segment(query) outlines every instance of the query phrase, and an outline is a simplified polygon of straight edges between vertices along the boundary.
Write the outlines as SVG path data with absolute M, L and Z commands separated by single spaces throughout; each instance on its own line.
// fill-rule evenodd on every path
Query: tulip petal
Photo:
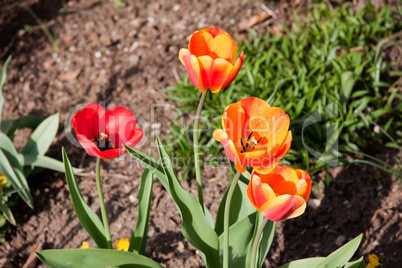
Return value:
M 222 89 L 222 85 L 224 84 L 227 79 L 228 76 L 233 68 L 233 65 L 229 62 L 221 58 L 218 58 L 214 60 L 211 74 L 209 82 L 209 88 L 213 94 L 214 93 L 215 93 Z
M 90 156 L 102 158 L 104 161 L 105 159 L 105 155 L 99 149 L 95 144 L 94 142 L 88 139 L 85 135 L 81 134 L 77 134 L 76 136 L 80 144 L 84 149 Z
M 189 50 L 187 49 L 182 48 L 181 50 L 180 48 L 179 55 L 179 59 L 184 66 L 185 66 L 184 57 L 189 55 L 191 54 Z
M 99 129 L 105 129 L 105 121 L 99 119 L 104 116 L 105 112 L 104 108 L 100 105 L 96 103 L 92 103 L 87 105 L 80 111 L 75 114 L 72 119 L 72 124 L 74 129 L 77 134 L 81 134 L 85 136 L 90 139 L 96 138 L 98 137 Z
M 293 196 L 289 195 L 282 195 L 270 200 L 261 207 L 260 207 L 259 211 L 267 218 L 273 221 L 277 221 L 283 219 L 283 217 L 297 205 L 297 201 L 296 200 Z
M 235 148 L 241 148 L 241 143 L 240 139 L 247 135 L 247 129 L 244 128 L 245 113 L 242 107 L 237 103 L 233 103 L 226 108 L 223 115 L 222 120 L 222 125 L 229 138 L 234 144 Z
M 231 71 L 227 77 L 226 80 L 221 87 L 222 89 L 227 87 L 228 85 L 232 83 L 232 82 L 239 72 L 243 64 L 244 60 L 244 52 L 242 51 L 240 56 L 236 61 Z
M 188 76 L 189 76 L 190 81 L 194 86 L 198 88 L 204 93 L 206 92 L 206 91 L 203 85 L 201 74 L 200 66 L 196 56 L 189 54 L 191 55 L 183 55 L 183 60 L 185 64 Z
M 189 41 L 188 49 L 191 53 L 197 57 L 203 56 L 206 55 L 216 58 L 216 55 L 212 55 L 211 50 L 212 52 L 213 42 L 213 37 L 209 32 L 204 30 L 200 30 L 192 34 Z
M 126 146 L 133 147 L 142 139 L 143 135 L 143 130 L 141 129 L 135 129 L 134 134 L 125 144 Z
M 284 110 L 277 107 L 270 107 L 250 115 L 249 124 L 250 131 L 258 132 L 260 136 L 266 137 L 268 142 L 267 147 L 269 148 L 276 145 L 282 144 L 286 137 L 288 133 L 289 127 L 290 122 L 289 117 Z
M 305 191 L 301 190 L 303 189 L 301 185 L 299 191 L 299 186 L 298 188 L 298 195 L 299 195 L 305 199 L 306 203 L 309 198 L 311 191 L 311 179 L 309 175 L 306 171 L 299 169 L 297 169 L 295 170 L 300 180 L 301 181 L 305 181 L 307 186 L 306 185 Z M 304 184 L 303 182 L 299 183 L 303 185 L 304 188 Z M 299 192 L 300 191 L 300 194 Z
M 230 63 L 233 63 L 237 53 L 237 47 L 230 35 L 226 34 L 222 34 L 216 36 L 213 41 L 212 47 L 212 51 L 220 58 L 224 59 Z
M 257 209 L 261 207 L 270 200 L 276 198 L 276 195 L 272 188 L 271 188 L 269 184 L 263 183 L 262 183 L 260 178 L 258 175 L 254 174 L 251 178 L 249 184 L 247 192 L 250 200 L 252 203 Z
M 293 197 L 295 198 L 293 199 L 297 202 L 296 203 L 290 211 L 283 216 L 283 219 L 288 219 L 297 217 L 301 215 L 305 212 L 306 206 L 306 201 L 301 197 L 297 195 Z
M 118 157 L 126 152 L 127 151 L 123 148 L 116 148 L 112 149 L 106 150 L 101 153 L 103 153 L 105 158 L 113 159 L 114 158 Z

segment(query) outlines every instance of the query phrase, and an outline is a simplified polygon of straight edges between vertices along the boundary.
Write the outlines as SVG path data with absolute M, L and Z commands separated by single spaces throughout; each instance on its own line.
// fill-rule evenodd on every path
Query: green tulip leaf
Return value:
M 150 208 L 152 195 L 153 179 L 153 174 L 147 167 L 143 173 L 141 179 L 138 196 L 138 213 L 137 222 L 130 239 L 130 245 L 128 251 L 138 253 L 145 256 L 145 249 L 147 237 L 149 216 L 150 212 Z
M 6 120 L 1 122 L 1 128 L 2 132 L 12 139 L 17 129 L 26 128 L 35 128 L 44 120 L 42 117 L 34 115 L 29 115 L 27 116 L 23 116 L 19 118 L 12 120 Z
M 275 233 L 275 222 L 268 220 L 268 221 L 265 226 L 259 242 L 258 248 L 259 250 L 257 255 L 258 257 L 257 267 L 262 267 L 264 261 L 267 255 L 272 243 Z M 257 232 L 260 226 L 265 219 L 263 215 L 261 213 L 257 212 L 256 217 L 256 222 L 253 235 L 252 238 L 251 244 L 253 244 L 256 238 Z M 249 268 L 251 259 L 250 260 L 252 248 L 251 247 L 247 255 L 246 266 L 247 268 L 248 266 Z
M 9 63 L 11 59 L 11 56 L 9 56 L 5 62 L 1 70 L 0 75 L 0 120 L 1 122 L 2 113 L 4 102 L 4 98 L 2 92 L 3 87 L 6 77 L 6 73 L 8 66 Z M 1 132 L 1 127 L 0 130 Z
M 36 252 L 39 259 L 50 268 L 73 268 L 80 267 L 91 268 L 108 267 L 131 268 L 161 268 L 161 265 L 146 257 L 132 252 L 128 252 L 108 249 L 56 249 L 52 250 L 44 250 Z
M 2 217 L 3 215 L 6 219 L 6 220 L 10 222 L 11 224 L 16 225 L 16 222 L 11 210 L 4 200 L 0 197 L 0 210 L 2 213 Z
M 249 200 L 247 194 L 247 185 L 243 181 L 239 180 L 238 184 L 237 184 L 233 194 L 229 222 L 229 226 L 246 217 L 255 212 L 256 210 Z M 221 235 L 223 231 L 224 215 L 225 206 L 227 195 L 227 190 L 220 204 L 217 214 L 216 219 L 215 230 L 217 235 Z
M 47 151 L 54 139 L 57 133 L 59 122 L 59 114 L 57 113 L 47 118 L 42 122 L 40 124 L 33 132 L 29 138 L 27 143 L 20 154 L 30 156 L 40 155 L 44 155 Z
M 338 267 L 341 267 L 347 263 L 352 257 L 356 251 L 362 239 L 363 235 L 361 234 L 355 238 L 334 252 L 324 259 L 316 268 Z
M 168 181 L 164 172 L 164 171 L 163 167 L 150 156 L 147 155 L 136 149 L 123 145 L 124 147 L 127 151 L 129 153 L 141 163 L 145 168 L 149 169 L 152 173 L 156 175 L 161 182 L 165 189 L 168 189 L 169 187 Z
M 28 206 L 33 207 L 33 203 L 28 184 L 22 170 L 22 168 L 19 162 L 17 152 L 14 147 L 12 142 L 5 134 L 0 132 L 0 172 L 4 174 L 10 182 L 14 188 L 25 202 L 26 202 Z
M 93 240 L 94 240 L 98 247 L 103 248 L 108 248 L 107 243 L 103 225 L 98 217 L 95 212 L 91 210 L 89 206 L 86 204 L 80 191 L 73 172 L 73 169 L 64 148 L 62 150 L 62 156 L 65 168 L 66 178 L 70 193 L 74 209 L 81 224 L 85 229 Z
M 321 263 L 325 258 L 323 257 L 313 257 L 315 258 L 310 258 L 293 261 L 289 263 L 283 265 L 278 268 L 310 268 L 315 267 Z
M 344 267 L 345 268 L 366 268 L 366 264 L 362 256 L 361 258 L 357 260 L 352 262 L 348 262 Z
M 189 193 L 183 189 L 174 173 L 170 159 L 158 137 L 157 139 L 158 149 L 163 169 L 169 184 L 169 188 L 166 189 L 174 201 L 180 213 L 182 220 L 182 233 L 192 245 L 203 253 L 202 255 L 207 267 L 220 267 L 219 250 L 219 244 L 218 237 L 210 225 L 204 214 L 203 210 L 197 199 Z
M 65 171 L 64 167 L 64 163 L 62 162 L 47 156 L 38 155 L 30 156 L 20 154 L 18 155 L 21 166 L 32 166 L 50 169 L 53 170 L 64 173 Z M 73 168 L 73 172 L 76 174 L 77 173 L 82 172 L 82 169 Z

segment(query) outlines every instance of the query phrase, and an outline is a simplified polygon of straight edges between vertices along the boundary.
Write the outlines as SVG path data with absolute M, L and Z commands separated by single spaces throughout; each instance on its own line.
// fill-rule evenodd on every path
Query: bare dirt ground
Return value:
M 292 11 L 303 12 L 305 1 L 223 1 L 124 1 L 128 4 L 122 8 L 114 8 L 114 1 L 101 1 L 25 0 L 21 1 L 3 0 L 0 6 L 0 62 L 3 63 L 8 55 L 13 55 L 4 89 L 5 103 L 3 112 L 5 119 L 34 114 L 46 117 L 58 111 L 61 123 L 59 133 L 47 155 L 61 159 L 61 147 L 65 147 L 73 165 L 86 169 L 77 179 L 82 192 L 92 209 L 99 213 L 94 171 L 95 161 L 80 148 L 71 143 L 69 119 L 76 108 L 91 102 L 104 102 L 107 107 L 124 106 L 134 111 L 146 136 L 138 147 L 145 153 L 151 147 L 156 158 L 155 136 L 168 133 L 168 126 L 175 115 L 172 108 L 175 104 L 166 100 L 160 89 L 173 85 L 184 70 L 177 57 L 180 48 L 187 46 L 187 37 L 196 30 L 213 26 L 223 28 L 238 39 L 247 37 L 242 28 L 258 16 L 266 14 L 266 6 L 276 14 L 275 18 L 267 16 L 253 27 L 258 33 L 275 30 L 280 22 L 289 19 Z M 325 188 L 319 182 L 320 190 L 311 197 L 322 202 L 316 209 L 310 206 L 302 217 L 277 224 L 277 232 L 266 262 L 266 267 L 275 267 L 292 260 L 306 257 L 325 256 L 360 233 L 364 233 L 364 240 L 357 255 L 377 254 L 383 257 L 384 267 L 395 267 L 402 262 L 402 231 L 401 187 L 395 178 L 370 167 L 353 167 L 345 170 L 340 168 L 332 169 L 333 183 Z M 45 249 L 80 248 L 82 241 L 88 241 L 90 247 L 95 247 L 75 216 L 63 174 L 49 171 L 44 171 L 29 178 L 35 206 L 34 210 L 27 209 L 22 205 L 13 209 L 18 225 L 8 230 L 0 247 L 0 267 L 22 267 L 35 244 L 39 244 Z M 155 183 L 146 252 L 148 256 L 166 267 L 203 267 L 200 256 L 181 234 L 181 220 L 173 202 L 159 183 Z M 130 236 L 137 217 L 137 193 L 142 167 L 126 154 L 120 159 L 108 161 L 102 167 L 103 184 L 113 241 Z M 229 168 L 215 168 L 204 166 L 205 201 L 212 214 L 216 213 L 221 198 L 228 185 Z M 42 30 L 23 7 L 31 9 L 52 33 L 57 33 L 58 52 Z M 392 164 L 396 152 L 388 150 L 377 156 Z M 17 136 L 16 145 L 21 149 L 29 132 L 27 129 Z M 196 195 L 195 183 L 191 180 L 182 183 L 186 189 Z M 31 267 L 45 267 L 38 262 Z M 320 176 L 315 176 L 313 180 L 320 181 Z

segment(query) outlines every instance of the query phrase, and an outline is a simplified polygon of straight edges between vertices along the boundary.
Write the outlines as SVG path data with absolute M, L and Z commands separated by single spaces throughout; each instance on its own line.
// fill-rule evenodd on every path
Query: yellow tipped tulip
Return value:
M 238 73 L 244 61 L 244 54 L 242 51 L 239 58 L 235 61 L 237 51 L 237 47 L 234 41 L 229 34 L 222 30 L 217 28 L 208 28 L 196 32 L 191 35 L 188 47 L 188 49 L 182 48 L 179 52 L 179 59 L 186 68 L 190 80 L 193 85 L 198 88 L 204 93 L 209 89 L 214 93 L 218 92 L 229 85 L 234 79 Z
M 230 105 L 225 110 L 222 119 L 222 123 L 223 129 L 216 129 L 213 134 L 214 138 L 222 144 L 229 159 L 236 163 L 236 170 L 243 173 L 246 169 L 246 166 L 250 166 L 260 173 L 267 173 L 274 168 L 281 158 L 287 153 L 290 148 L 292 138 L 291 131 L 289 131 L 289 117 L 284 110 L 276 107 L 272 107 L 265 101 L 255 97 L 246 98 Z
M 265 217 L 273 221 L 278 221 L 283 219 L 287 219 L 297 217 L 304 213 L 311 190 L 311 180 L 309 175 L 304 171 L 299 169 L 295 170 L 288 166 L 279 164 L 269 173 L 265 174 L 261 174 L 253 170 L 247 191 L 248 198 L 256 209 L 260 211 Z

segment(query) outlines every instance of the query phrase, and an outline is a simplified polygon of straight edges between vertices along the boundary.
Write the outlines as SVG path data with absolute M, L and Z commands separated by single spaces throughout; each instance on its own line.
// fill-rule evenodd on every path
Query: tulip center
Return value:
M 240 153 L 250 152 L 254 151 L 254 150 L 256 146 L 262 139 L 262 137 L 261 137 L 257 140 L 255 136 L 254 135 L 253 136 L 254 132 L 251 132 L 247 138 L 240 138 L 241 145 L 242 147 Z
M 93 140 L 95 144 L 99 149 L 101 151 L 109 150 L 110 149 L 114 149 L 115 147 L 110 139 L 109 140 L 109 135 L 108 135 L 104 133 L 98 133 L 98 137 L 93 139 Z

